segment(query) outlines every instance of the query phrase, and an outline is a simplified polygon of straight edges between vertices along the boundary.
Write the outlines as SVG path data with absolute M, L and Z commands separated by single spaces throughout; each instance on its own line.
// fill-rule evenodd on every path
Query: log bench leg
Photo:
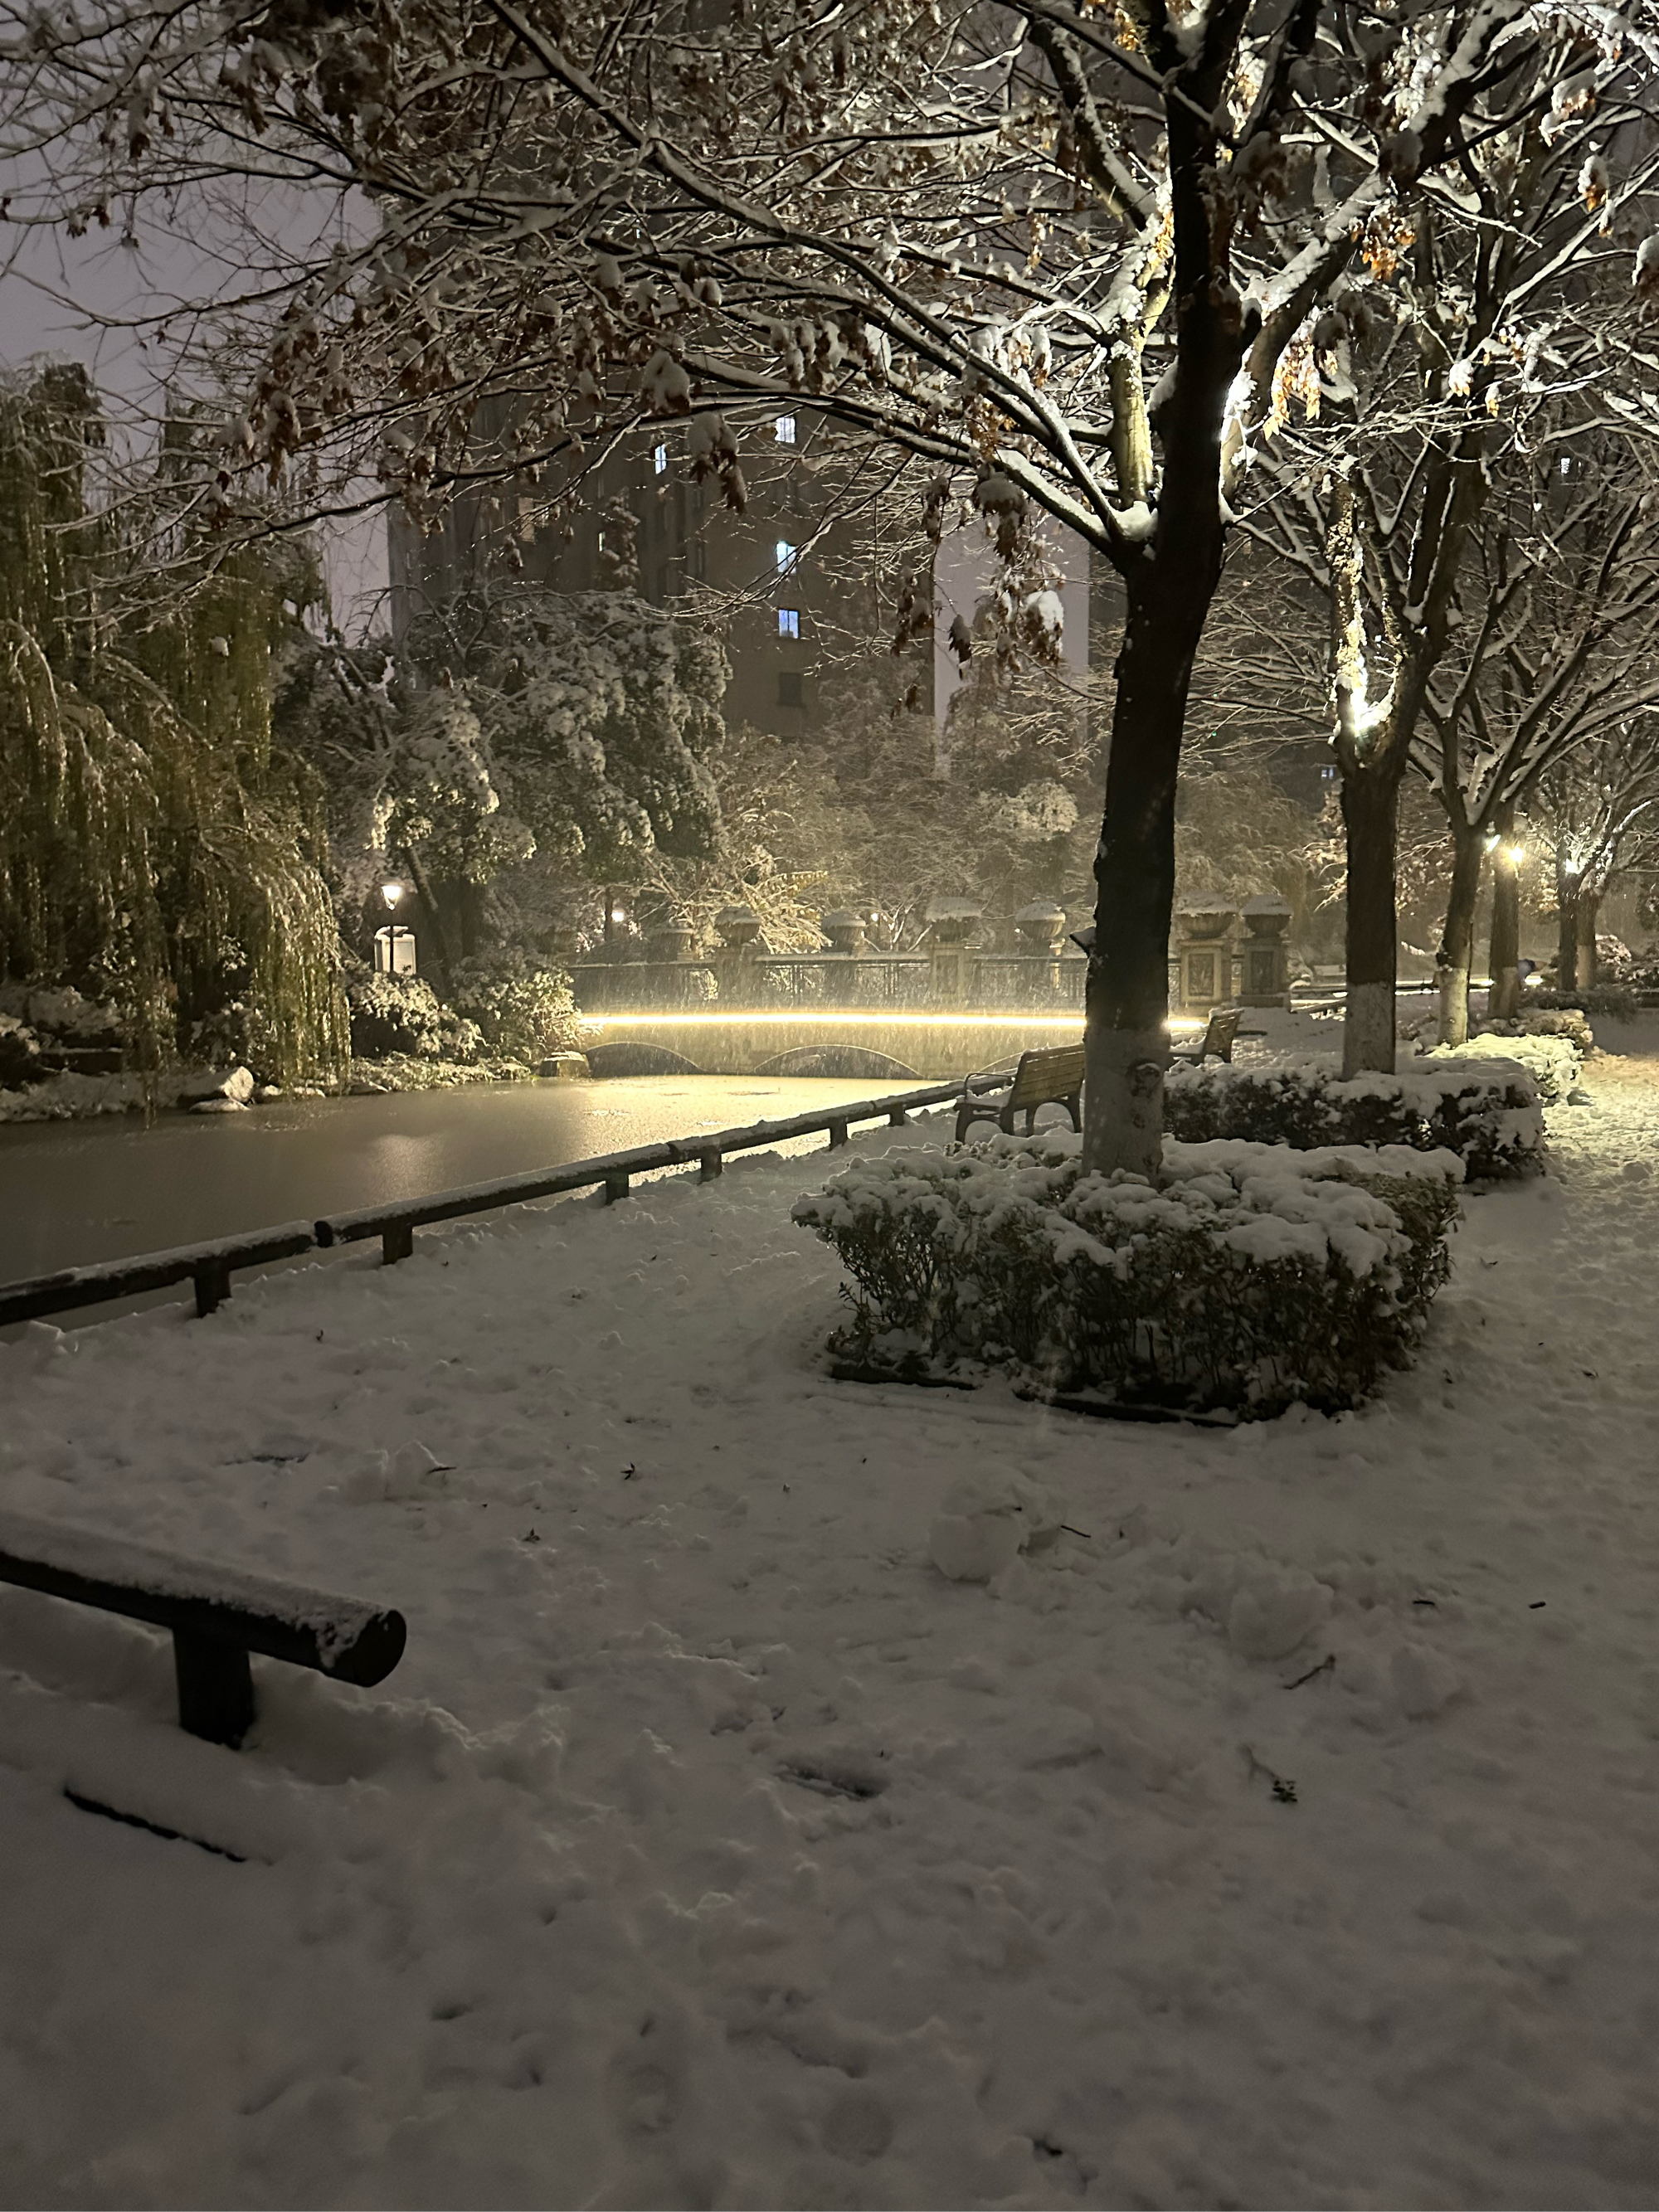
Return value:
M 231 1296 L 230 1265 L 228 1260 L 204 1261 L 192 1271 L 198 1317 L 207 1317 Z
M 414 1225 L 408 1222 L 399 1222 L 385 1226 L 381 1236 L 383 1264 L 389 1265 L 412 1256 Z
M 175 1629 L 173 1634 L 180 1726 L 188 1733 L 234 1748 L 240 1746 L 255 1717 L 249 1654 L 242 1646 Z
M 845 1147 L 849 1142 L 848 1124 L 845 1120 L 836 1120 L 830 1122 L 829 1132 L 830 1148 Z
M 700 1182 L 706 1182 L 719 1178 L 723 1173 L 723 1155 L 717 1146 L 703 1150 L 700 1156 Z
M 629 1178 L 627 1172 L 619 1170 L 607 1175 L 605 1179 L 605 1203 L 608 1206 L 629 1195 Z

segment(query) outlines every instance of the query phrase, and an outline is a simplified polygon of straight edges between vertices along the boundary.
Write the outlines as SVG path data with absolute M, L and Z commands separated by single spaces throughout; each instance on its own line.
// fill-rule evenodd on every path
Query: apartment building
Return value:
M 797 412 L 774 412 L 743 423 L 740 460 L 750 495 L 740 514 L 726 503 L 718 479 L 695 480 L 690 426 L 675 421 L 647 427 L 558 493 L 518 499 L 522 576 L 563 592 L 609 587 L 631 568 L 647 599 L 705 615 L 725 629 L 732 669 L 725 714 L 791 740 L 810 738 L 862 675 L 892 685 L 914 709 L 933 710 L 935 679 L 932 656 L 910 656 L 901 670 L 890 655 L 907 534 L 919 539 L 916 520 L 857 477 L 856 467 L 831 448 L 822 420 Z M 492 572 L 503 522 L 484 501 L 460 500 L 424 539 L 395 513 L 388 528 L 394 635 L 422 603 L 440 602 Z

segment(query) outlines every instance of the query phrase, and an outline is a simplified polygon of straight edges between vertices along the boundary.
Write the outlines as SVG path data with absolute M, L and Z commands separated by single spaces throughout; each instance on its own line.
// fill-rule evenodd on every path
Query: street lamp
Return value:
M 382 882 L 380 890 L 388 913 L 388 923 L 374 932 L 374 965 L 377 975 L 414 975 L 416 965 L 414 932 L 396 924 L 395 915 L 407 888 L 401 880 L 389 878 Z

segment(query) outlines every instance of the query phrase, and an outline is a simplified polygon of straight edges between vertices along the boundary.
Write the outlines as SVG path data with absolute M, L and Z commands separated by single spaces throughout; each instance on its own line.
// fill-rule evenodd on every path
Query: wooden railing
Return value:
M 379 1237 L 386 1264 L 410 1256 L 416 1227 L 586 1188 L 603 1188 L 606 1204 L 628 1195 L 634 1176 L 696 1164 L 703 1182 L 720 1176 L 726 1155 L 824 1132 L 832 1148 L 847 1144 L 851 1126 L 876 1121 L 902 1127 L 910 1112 L 958 1101 L 965 1086 L 959 1079 L 738 1128 L 676 1139 L 429 1195 L 343 1212 L 319 1219 L 0 1285 L 0 1327 L 141 1294 L 189 1280 L 194 1284 L 198 1316 L 206 1316 L 230 1297 L 232 1271 L 264 1267 L 305 1253 Z M 968 1079 L 975 1091 L 998 1087 L 1006 1076 L 988 1075 Z

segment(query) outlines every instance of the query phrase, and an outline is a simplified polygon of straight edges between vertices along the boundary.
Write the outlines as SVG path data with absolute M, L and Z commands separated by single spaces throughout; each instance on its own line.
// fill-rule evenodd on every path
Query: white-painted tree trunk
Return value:
M 1121 1170 L 1156 1182 L 1161 1170 L 1164 1074 L 1169 1048 L 1164 1028 L 1140 1030 L 1109 1029 L 1102 1026 L 1088 1036 L 1085 1077 L 1090 1110 L 1085 1125 L 1085 1165 L 1089 1171 L 1107 1174 Z
M 1343 1076 L 1351 1077 L 1367 1071 L 1393 1072 L 1395 1051 L 1395 993 L 1393 982 L 1372 981 L 1348 985 L 1344 1035 Z

